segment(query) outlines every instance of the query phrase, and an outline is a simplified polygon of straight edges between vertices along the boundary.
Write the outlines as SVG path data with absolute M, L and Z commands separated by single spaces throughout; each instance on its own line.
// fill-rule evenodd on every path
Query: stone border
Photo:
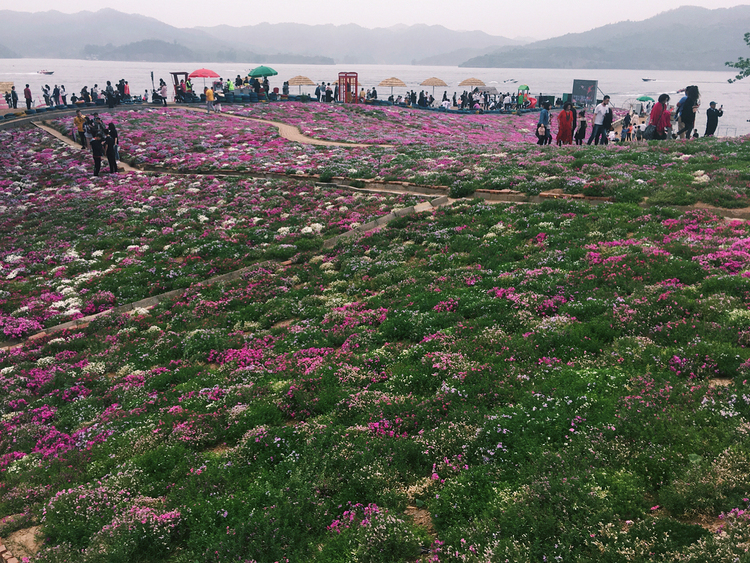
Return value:
M 328 239 L 323 242 L 323 249 L 329 249 L 334 248 L 339 241 L 354 237 L 379 228 L 398 218 L 433 209 L 440 207 L 452 205 L 454 201 L 444 195 L 428 202 L 424 202 L 410 207 L 397 209 L 386 215 L 382 216 L 375 220 L 361 225 L 349 231 Z M 326 184 L 318 183 L 317 186 L 335 186 L 340 187 L 336 184 Z
M 6 546 L 2 544 L 2 538 L 0 538 L 0 557 L 3 563 L 19 563 L 18 559 L 8 550 Z

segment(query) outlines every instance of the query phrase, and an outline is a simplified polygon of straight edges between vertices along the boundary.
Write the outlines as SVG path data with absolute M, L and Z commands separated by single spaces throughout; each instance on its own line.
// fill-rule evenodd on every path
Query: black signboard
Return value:
M 581 106 L 581 105 L 590 106 L 596 105 L 598 86 L 598 81 L 594 80 L 580 80 L 576 79 L 573 83 L 572 96 L 575 104 Z

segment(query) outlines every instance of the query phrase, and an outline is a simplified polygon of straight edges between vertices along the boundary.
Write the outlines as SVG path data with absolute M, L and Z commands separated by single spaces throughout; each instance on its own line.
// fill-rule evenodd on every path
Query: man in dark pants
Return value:
M 711 101 L 709 109 L 708 108 L 706 112 L 707 122 L 706 130 L 703 136 L 713 136 L 717 128 L 718 124 L 718 118 L 723 116 L 723 104 L 718 110 L 716 107 L 716 102 Z
M 27 108 L 28 109 L 26 110 L 31 109 L 32 101 L 32 94 L 28 83 L 26 86 L 24 90 L 24 96 Z
M 611 110 L 612 109 L 608 107 L 610 99 L 610 95 L 605 95 L 601 103 L 597 105 L 594 111 L 594 121 L 591 135 L 587 141 L 587 145 L 591 145 L 593 141 L 597 145 L 607 143 L 607 128 L 604 127 L 605 119 Z M 611 115 L 609 118 L 609 123 L 611 123 Z
M 15 86 L 12 86 L 11 93 L 11 105 L 13 109 L 17 109 L 18 101 L 18 95 L 15 89 Z
M 101 162 L 104 155 L 104 149 L 102 139 L 98 134 L 91 140 L 91 145 L 94 162 L 94 176 L 98 176 L 101 168 Z

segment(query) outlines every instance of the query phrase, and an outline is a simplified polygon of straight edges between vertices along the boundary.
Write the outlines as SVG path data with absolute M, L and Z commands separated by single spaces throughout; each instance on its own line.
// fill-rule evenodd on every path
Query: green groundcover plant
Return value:
M 0 537 L 36 523 L 42 543 L 34 561 L 250 562 L 543 561 L 721 562 L 748 561 L 750 476 L 750 226 L 701 210 L 680 211 L 661 205 L 551 201 L 541 204 L 489 204 L 477 199 L 398 218 L 382 228 L 323 247 L 324 240 L 417 199 L 364 195 L 278 180 L 128 174 L 96 181 L 87 177 L 83 157 L 51 147 L 32 148 L 40 133 L 23 130 L 10 139 L 33 174 L 23 182 L 11 166 L 2 174 L 2 235 L 9 245 L 2 252 L 1 322 L 14 337 L 32 334 L 55 316 L 39 313 L 66 299 L 102 312 L 127 299 L 180 288 L 178 296 L 149 309 L 101 315 L 86 326 L 34 338 L 0 352 L 0 519 Z M 632 151 L 584 154 L 624 168 Z M 206 284 L 207 276 L 253 265 L 239 279 Z M 202 264 L 184 272 L 185 282 L 163 286 L 167 271 Z M 641 165 L 666 158 L 661 147 L 645 148 Z M 156 271 L 135 284 L 128 277 Z M 49 243 L 33 229 L 48 228 Z

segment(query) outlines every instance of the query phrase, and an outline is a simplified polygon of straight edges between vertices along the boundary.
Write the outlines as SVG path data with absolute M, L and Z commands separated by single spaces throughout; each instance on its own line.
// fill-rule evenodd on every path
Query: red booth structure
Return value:
M 354 72 L 340 72 L 338 76 L 339 96 L 337 101 L 347 103 L 358 103 L 358 73 Z

